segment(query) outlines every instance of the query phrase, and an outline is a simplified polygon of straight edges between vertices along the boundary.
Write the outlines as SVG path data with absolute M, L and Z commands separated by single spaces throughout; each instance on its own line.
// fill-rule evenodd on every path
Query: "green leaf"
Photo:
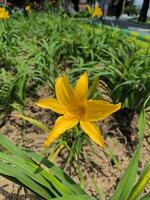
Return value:
M 150 200 L 150 191 L 149 193 L 145 195 L 145 196 L 140 199 L 141 200 Z
M 91 179 L 93 183 L 93 185 L 98 195 L 97 196 L 98 199 L 100 200 L 104 200 L 105 199 L 104 194 L 102 188 L 100 188 L 100 184 L 99 186 L 96 180 L 96 178 L 92 178 L 91 176 Z
M 137 148 L 127 168 L 114 194 L 112 198 L 112 200 L 127 200 L 128 197 L 132 189 L 136 179 L 137 173 L 138 164 L 140 152 L 142 144 L 140 143 Z
M 105 154 L 109 154 L 107 155 L 111 157 L 110 158 L 114 161 L 115 167 L 119 169 L 120 165 L 119 166 L 119 161 L 118 160 L 111 150 L 107 148 L 106 148 L 103 150 L 107 153 Z
M 4 163 L 0 163 L 0 170 L 1 172 L 4 171 L 8 174 L 12 174 L 11 176 L 15 177 L 16 178 L 27 187 L 31 189 L 33 191 L 41 196 L 46 199 L 51 199 L 52 197 L 49 192 L 48 192 L 38 184 L 30 178 L 25 174 L 20 169 L 9 164 Z
M 32 156 L 32 158 L 36 163 L 40 163 L 40 165 L 42 164 L 46 166 L 54 176 L 55 176 L 60 180 L 62 184 L 66 185 L 68 189 L 69 189 L 75 194 L 86 194 L 81 188 L 81 187 L 74 182 L 66 173 L 59 168 L 57 167 L 48 160 L 44 158 L 40 155 L 33 152 L 29 152 L 27 153 L 29 156 L 29 153 L 31 158 Z
M 56 200 L 71 200 L 69 199 L 74 200 L 96 200 L 96 199 L 91 197 L 87 195 L 69 195 L 65 196 L 56 198 L 53 199 Z
M 150 160 L 146 165 L 138 181 L 135 186 L 134 186 L 130 195 L 128 199 L 129 200 L 136 200 L 140 195 L 143 191 L 150 180 Z
M 37 120 L 34 119 L 20 114 L 15 114 L 12 116 L 19 118 L 21 118 L 29 122 L 42 130 L 47 133 L 48 131 L 49 133 L 49 129 L 42 123 Z
M 7 139 L 6 140 L 6 136 L 5 138 L 1 133 L 0 136 L 0 145 L 1 145 L 9 151 L 10 153 L 15 154 L 25 159 L 26 160 L 31 160 L 31 158 L 30 158 L 20 149 Z
M 87 98 L 91 99 L 96 91 L 99 81 L 99 76 L 95 76 L 92 82 L 92 85 L 90 90 L 89 97 Z
M 57 181 L 59 185 L 60 183 L 55 177 L 54 177 L 47 173 L 47 176 L 50 177 L 51 177 L 51 182 L 49 182 L 42 176 L 40 172 L 44 172 L 44 170 L 37 165 L 34 165 L 34 163 L 30 161 L 28 163 L 19 157 L 13 156 L 14 155 L 9 155 L 2 153 L 0 153 L 0 159 L 5 160 L 3 161 L 7 161 L 11 164 L 10 165 L 14 166 L 18 168 L 25 174 L 32 179 L 41 185 L 45 187 L 49 190 L 49 192 L 54 194 L 55 196 L 59 196 L 56 189 L 53 187 L 52 186 L 53 181 Z M 67 193 L 68 192 L 64 193 L 63 194 L 63 190 L 60 190 L 60 193 L 62 193 L 62 195 Z
M 145 109 L 142 109 L 141 114 L 140 112 L 139 123 L 139 136 L 140 140 L 143 140 L 145 128 L 146 126 L 146 116 Z
M 4 156 L 1 152 L 0 157 L 9 161 L 17 165 L 21 168 L 26 171 L 26 173 L 35 179 L 42 185 L 42 184 L 46 187 L 44 179 L 42 182 L 41 178 L 42 178 L 40 174 L 33 174 L 37 171 L 39 171 L 45 178 L 46 179 L 52 183 L 53 187 L 55 186 L 56 189 L 56 186 L 58 191 L 59 189 L 60 194 L 64 195 L 65 194 L 70 194 L 72 193 L 70 189 L 63 184 L 62 184 L 60 180 L 61 180 L 59 176 L 57 176 L 57 178 L 50 174 L 50 173 L 39 166 L 39 162 L 37 162 L 37 166 L 36 164 L 35 166 L 33 160 L 35 160 L 34 157 L 37 154 L 33 154 L 35 155 L 31 157 L 31 154 L 21 150 L 6 139 L 4 136 L 0 135 L 0 142 L 4 147 L 9 149 L 11 153 L 15 154 L 15 156 L 9 155 Z M 53 167 L 53 163 L 49 163 L 49 166 Z M 47 185 L 50 189 L 50 185 L 48 183 Z M 41 160 L 43 160 L 43 158 L 41 155 Z M 64 175 L 63 178 L 64 179 L 65 179 Z M 52 190 L 54 193 L 56 192 Z M 28 163 L 29 165 L 26 164 Z M 18 155 L 18 159 L 17 157 Z M 26 160 L 23 160 L 24 159 Z M 57 167 L 56 168 L 57 170 Z M 66 176 L 67 178 L 67 175 Z M 67 184 L 67 181 L 66 182 Z
M 48 192 L 49 195 L 57 197 L 61 195 L 61 196 L 66 195 L 71 195 L 75 194 L 80 195 L 86 195 L 86 193 L 68 176 L 59 168 L 46 159 L 42 157 L 42 156 L 28 150 L 22 150 L 17 147 L 7 140 L 4 136 L 0 135 L 0 144 L 8 150 L 9 152 L 2 153 L 1 151 L 0 156 L 0 173 L 5 177 L 9 178 L 9 180 L 13 180 L 15 182 L 19 181 L 21 183 L 40 195 L 39 193 L 38 186 L 42 191 L 41 196 L 44 197 L 44 191 Z M 34 188 L 32 186 L 33 182 L 36 183 Z M 6 164 L 6 168 L 2 166 Z
M 144 133 L 146 126 L 146 114 L 145 110 L 146 106 L 150 99 L 150 96 L 148 96 L 148 97 L 145 101 L 143 107 L 143 108 L 140 114 L 138 126 L 139 128 L 139 137 L 141 141 L 142 141 L 144 137 Z

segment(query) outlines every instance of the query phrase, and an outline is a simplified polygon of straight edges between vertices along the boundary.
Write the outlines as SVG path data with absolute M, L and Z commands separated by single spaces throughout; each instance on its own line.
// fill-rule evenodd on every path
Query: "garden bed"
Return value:
M 136 147 L 137 139 L 138 121 L 138 117 L 139 116 L 135 115 L 129 129 L 129 121 L 124 114 L 122 115 L 117 122 L 114 117 L 110 117 L 100 123 L 101 129 L 104 135 L 105 141 L 107 146 L 117 158 L 119 162 L 119 166 L 115 166 L 113 160 L 102 151 L 99 146 L 93 143 L 93 153 L 86 145 L 83 152 L 89 155 L 90 161 L 83 159 L 82 154 L 81 157 L 80 164 L 85 182 L 84 186 L 87 192 L 98 199 L 99 195 L 96 190 L 93 183 L 92 178 L 94 178 L 97 183 L 99 188 L 105 195 L 105 199 L 109 200 L 117 186 L 117 185 L 127 166 Z M 43 143 L 47 136 L 48 135 L 41 133 L 43 132 L 29 124 L 25 124 L 25 130 L 22 126 L 21 120 L 18 120 L 13 117 L 8 117 L 5 125 L 1 127 L 0 132 L 1 132 L 8 137 L 15 143 L 22 146 L 33 150 L 40 153 L 43 149 Z M 16 199 L 18 194 L 18 199 L 34 199 L 34 195 L 32 196 L 30 192 L 26 190 L 26 196 L 23 189 L 17 194 L 18 190 L 20 187 L 8 181 L 3 178 L 1 178 L 1 199 Z M 34 118 L 38 119 L 48 125 L 52 127 L 52 123 L 50 119 L 50 112 L 42 110 L 36 107 L 33 101 L 28 100 L 28 105 L 25 109 L 25 113 Z M 145 138 L 142 149 L 141 153 L 141 157 L 139 163 L 139 174 L 148 160 L 149 160 L 150 150 L 149 146 L 150 144 L 150 124 L 148 123 L 145 133 Z M 72 164 L 66 170 L 67 174 L 68 174 L 79 184 L 79 178 L 76 169 L 76 163 Z M 65 162 L 67 154 L 64 149 L 58 156 L 55 163 L 63 169 Z M 144 193 L 148 193 L 150 190 L 150 185 L 145 189 Z M 149 121 L 150 115 L 147 116 L 147 121 Z
M 90 87 L 95 80 L 95 88 L 92 99 L 104 99 L 112 103 L 122 102 L 122 106 L 121 110 L 98 123 L 109 151 L 109 153 L 102 150 L 99 146 L 92 142 L 88 145 L 85 143 L 79 157 L 80 171 L 75 160 L 66 167 L 66 159 L 68 155 L 68 151 L 65 147 L 53 161 L 64 170 L 91 195 L 97 199 L 104 193 L 105 199 L 109 200 L 117 187 L 121 177 L 124 173 L 139 141 L 138 131 L 139 127 L 138 122 L 141 111 L 149 109 L 149 102 L 144 104 L 150 93 L 150 50 L 148 44 L 126 36 L 118 29 L 112 29 L 103 25 L 91 26 L 77 20 L 69 18 L 65 16 L 51 15 L 42 13 L 36 14 L 33 13 L 30 17 L 25 17 L 21 16 L 16 19 L 12 18 L 3 25 L 0 34 L 0 97 L 0 109 L 1 113 L 0 132 L 7 137 L 14 143 L 23 148 L 27 148 L 36 152 L 42 152 L 44 140 L 48 137 L 41 130 L 21 119 L 14 117 L 16 112 L 41 121 L 50 128 L 52 128 L 57 115 L 48 110 L 41 109 L 34 104 L 42 97 L 50 96 L 53 97 L 55 90 L 55 79 L 62 74 L 66 73 L 70 81 L 73 85 L 81 73 L 88 71 Z M 28 191 L 21 190 L 17 186 L 3 178 L 0 177 L 0 199 L 41 199 Z M 145 165 L 150 160 L 150 114 L 147 112 L 147 124 L 141 155 L 139 162 L 138 175 L 140 174 Z M 147 186 L 142 195 L 146 193 L 150 192 L 150 186 Z M 74 135 L 70 140 L 76 140 Z

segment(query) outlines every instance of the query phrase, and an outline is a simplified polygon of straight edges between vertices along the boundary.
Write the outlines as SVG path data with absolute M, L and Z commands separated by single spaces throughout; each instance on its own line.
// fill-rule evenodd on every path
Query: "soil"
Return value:
M 81 153 L 80 164 L 83 176 L 85 180 L 84 185 L 86 191 L 91 195 L 99 199 L 99 197 L 94 186 L 92 179 L 94 177 L 100 190 L 103 191 L 105 198 L 103 199 L 109 200 L 116 188 L 121 176 L 122 176 L 136 147 L 137 141 L 138 125 L 138 115 L 134 113 L 132 121 L 129 110 L 125 110 L 118 114 L 113 115 L 102 121 L 98 124 L 104 137 L 106 145 L 111 151 L 115 155 L 119 162 L 119 168 L 116 167 L 113 160 L 100 149 L 100 147 L 92 142 L 94 151 L 91 151 L 88 146 L 83 146 L 83 152 Z M 9 139 L 18 145 L 31 149 L 37 152 L 42 151 L 42 145 L 47 136 L 48 135 L 43 134 L 42 131 L 28 123 L 24 124 L 23 125 L 22 120 L 14 118 L 13 116 L 8 116 L 3 124 L 0 129 L 0 132 L 9 137 Z M 0 176 L 0 200 L 20 199 L 21 200 L 25 199 L 26 200 L 41 199 L 27 190 L 16 185 L 4 178 Z M 28 99 L 26 103 L 26 107 L 24 113 L 26 115 L 40 120 L 50 127 L 52 127 L 55 119 L 55 115 L 51 111 L 38 108 L 35 104 L 35 99 Z M 150 113 L 147 116 L 147 125 L 145 133 L 145 137 L 143 147 L 141 153 L 141 158 L 139 164 L 139 169 L 138 173 L 140 173 L 146 163 L 150 158 Z M 65 170 L 78 184 L 79 178 L 76 171 L 75 163 Z M 64 163 L 63 162 L 67 155 L 66 150 L 62 150 L 55 161 L 58 166 L 63 167 Z M 90 162 L 82 157 L 83 153 L 89 156 Z M 150 192 L 150 185 L 148 185 L 144 192 L 145 193 Z M 131 123 L 130 125 L 129 120 Z

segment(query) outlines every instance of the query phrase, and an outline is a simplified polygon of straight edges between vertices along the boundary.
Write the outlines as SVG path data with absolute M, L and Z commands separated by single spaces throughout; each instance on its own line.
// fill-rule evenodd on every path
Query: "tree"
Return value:
M 122 12 L 124 1 L 125 0 L 116 0 L 114 3 L 115 13 L 116 19 L 120 19 L 119 18 Z
M 75 11 L 78 12 L 79 10 L 79 0 L 72 0 L 72 2 L 74 6 Z
M 141 9 L 140 12 L 140 17 L 139 15 L 138 21 L 142 22 L 146 22 L 147 18 L 148 9 L 149 9 L 150 0 L 143 0 L 143 4 Z

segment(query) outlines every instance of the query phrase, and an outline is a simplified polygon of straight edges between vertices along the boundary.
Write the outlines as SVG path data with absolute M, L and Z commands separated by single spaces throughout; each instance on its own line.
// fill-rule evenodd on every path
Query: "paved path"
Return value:
M 134 31 L 140 33 L 144 35 L 150 35 L 150 25 L 140 23 L 136 22 L 133 22 L 121 19 L 120 20 L 112 19 L 106 19 L 104 20 L 105 24 L 112 26 L 116 26 L 120 28 L 127 29 L 130 31 Z

